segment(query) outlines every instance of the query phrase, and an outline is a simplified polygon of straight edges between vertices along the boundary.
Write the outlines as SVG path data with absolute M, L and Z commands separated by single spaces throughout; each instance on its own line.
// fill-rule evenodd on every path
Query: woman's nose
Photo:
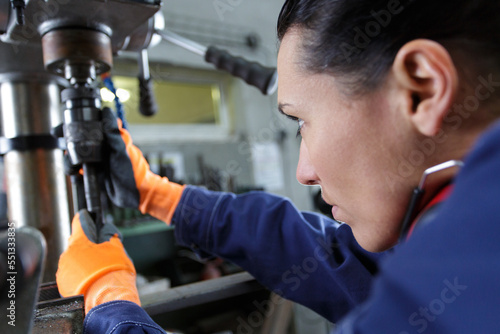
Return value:
M 319 179 L 311 162 L 309 157 L 309 153 L 306 146 L 302 140 L 300 148 L 300 154 L 296 172 L 296 177 L 299 182 L 304 185 L 319 185 Z

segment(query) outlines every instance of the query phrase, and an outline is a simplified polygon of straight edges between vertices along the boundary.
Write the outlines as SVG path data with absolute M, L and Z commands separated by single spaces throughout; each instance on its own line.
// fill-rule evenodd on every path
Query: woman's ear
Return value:
M 405 44 L 399 51 L 395 59 L 392 69 L 399 88 L 403 90 L 405 99 L 404 112 L 418 131 L 426 136 L 434 136 L 438 134 L 444 118 L 447 114 L 455 100 L 458 87 L 458 76 L 456 68 L 447 50 L 440 44 L 431 40 L 419 39 Z

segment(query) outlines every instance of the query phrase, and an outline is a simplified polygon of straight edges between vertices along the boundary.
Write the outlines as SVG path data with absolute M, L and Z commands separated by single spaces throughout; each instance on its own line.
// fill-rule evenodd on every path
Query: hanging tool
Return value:
M 26 2 L 23 0 L 11 0 L 11 6 L 14 11 L 15 11 L 16 17 L 16 22 L 17 24 L 22 26 L 25 22 L 24 11 L 26 7 Z
M 154 95 L 153 88 L 153 82 L 150 73 L 149 68 L 148 53 L 147 49 L 144 49 L 139 52 L 138 64 L 139 62 L 139 89 L 140 95 L 139 110 L 142 115 L 147 116 L 152 116 L 157 113 L 158 109 Z

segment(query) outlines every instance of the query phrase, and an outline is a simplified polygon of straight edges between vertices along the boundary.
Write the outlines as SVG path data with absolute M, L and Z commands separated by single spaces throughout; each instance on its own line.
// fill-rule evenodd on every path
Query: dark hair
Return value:
M 409 41 L 419 38 L 431 39 L 451 48 L 455 45 L 460 45 L 460 49 L 472 54 L 474 61 L 478 58 L 493 57 L 495 65 L 500 62 L 500 1 L 495 0 L 338 0 L 287 0 L 283 7 L 278 20 L 278 37 L 281 41 L 290 28 L 299 27 L 304 34 L 303 53 L 303 63 L 306 69 L 313 72 L 329 71 L 344 76 L 347 82 L 364 91 L 374 88 L 386 75 L 399 49 Z

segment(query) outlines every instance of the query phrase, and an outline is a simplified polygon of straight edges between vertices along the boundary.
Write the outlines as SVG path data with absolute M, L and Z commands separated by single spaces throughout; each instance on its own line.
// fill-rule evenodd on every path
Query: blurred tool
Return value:
M 181 36 L 171 31 L 164 29 L 155 31 L 165 40 L 181 47 L 187 50 L 204 57 L 205 61 L 214 65 L 219 69 L 226 71 L 237 77 L 242 79 L 247 83 L 258 88 L 264 95 L 271 95 L 277 90 L 277 74 L 276 69 L 265 67 L 255 62 L 250 62 L 240 57 L 231 56 L 228 52 L 219 49 L 213 46 L 207 47 Z
M 201 185 L 205 186 L 208 190 L 219 191 L 223 191 L 222 179 L 220 171 L 216 168 L 211 167 L 205 164 L 204 160 L 201 154 L 196 157 L 197 159 L 198 165 L 201 177 L 201 182 L 200 180 Z
M 139 76 L 138 74 L 140 96 L 139 105 L 139 110 L 142 115 L 147 116 L 152 116 L 156 114 L 158 108 L 154 97 L 153 88 L 153 82 L 150 73 L 147 47 L 152 47 L 161 42 L 161 37 L 154 33 L 155 31 L 164 29 L 165 23 L 163 14 L 161 12 L 157 12 L 156 14 L 142 24 L 129 35 L 124 41 L 120 49 L 126 51 L 133 51 L 138 52 L 138 58 Z

